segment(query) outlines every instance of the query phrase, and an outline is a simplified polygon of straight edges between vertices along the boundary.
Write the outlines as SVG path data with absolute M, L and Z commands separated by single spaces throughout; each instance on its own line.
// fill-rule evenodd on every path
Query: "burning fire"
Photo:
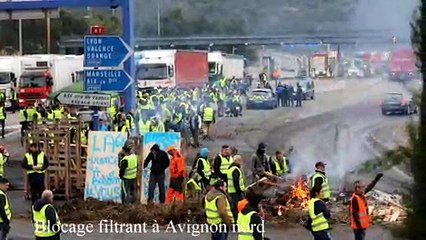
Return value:
M 310 197 L 310 191 L 307 182 L 302 179 L 302 177 L 299 177 L 298 181 L 293 185 L 291 187 L 289 194 L 287 194 L 288 199 L 287 200 L 285 206 L 281 205 L 278 208 L 278 215 L 281 216 L 283 211 L 290 208 L 295 209 L 307 209 Z

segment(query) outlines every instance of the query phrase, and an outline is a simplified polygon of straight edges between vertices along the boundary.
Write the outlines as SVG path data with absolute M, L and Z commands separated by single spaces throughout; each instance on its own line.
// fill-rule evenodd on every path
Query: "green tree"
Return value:
M 412 24 L 412 43 L 418 57 L 420 64 L 420 68 L 422 75 L 423 86 L 420 105 L 420 116 L 419 137 L 417 142 L 415 145 L 413 155 L 411 159 L 411 168 L 414 179 L 414 184 L 412 190 L 412 196 L 411 207 L 412 211 L 410 211 L 406 222 L 406 228 L 407 227 L 405 235 L 408 239 L 415 240 L 425 239 L 426 233 L 426 173 L 425 175 L 426 167 L 426 90 L 426 26 L 426 0 L 421 0 L 420 6 L 418 11 L 419 15 Z

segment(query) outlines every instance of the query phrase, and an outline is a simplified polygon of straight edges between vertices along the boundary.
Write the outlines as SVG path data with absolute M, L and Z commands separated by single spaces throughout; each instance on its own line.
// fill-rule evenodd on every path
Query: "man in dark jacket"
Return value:
M 247 191 L 246 196 L 248 203 L 242 210 L 238 215 L 238 219 L 237 222 L 240 234 L 245 234 L 239 236 L 247 236 L 246 233 L 251 233 L 252 239 L 257 240 L 268 240 L 264 236 L 264 231 L 265 227 L 261 217 L 259 213 L 259 205 L 264 197 L 260 194 L 253 191 Z
M 45 190 L 42 194 L 41 199 L 37 200 L 32 207 L 32 218 L 34 226 L 36 230 L 35 234 L 36 240 L 59 240 L 61 232 L 60 224 L 61 224 L 56 210 L 53 206 L 53 193 L 49 190 Z
M 289 103 L 289 99 L 288 86 L 287 84 L 284 84 L 283 91 L 283 99 L 284 103 L 283 103 L 284 105 L 283 106 L 287 107 Z
M 257 179 L 263 176 L 265 172 L 269 172 L 270 170 L 269 158 L 266 154 L 266 146 L 267 145 L 262 142 L 258 144 L 258 148 L 251 158 L 252 166 L 252 170 L 253 176 L 256 180 Z
M 296 107 L 302 107 L 303 91 L 303 90 L 300 84 L 297 84 L 296 97 Z
M 288 88 L 288 92 L 289 102 L 288 106 L 290 107 L 294 107 L 294 98 L 295 100 L 294 93 L 294 87 L 290 84 Z
M 231 200 L 231 210 L 233 214 L 235 222 L 237 220 L 238 214 L 237 208 L 238 202 L 242 200 L 244 198 L 245 186 L 245 178 L 243 172 L 242 162 L 242 158 L 240 155 L 236 155 L 235 157 L 234 155 L 234 161 L 230 166 L 228 172 L 228 192 L 230 196 Z
M 227 171 L 234 160 L 232 156 L 231 155 L 231 150 L 229 145 L 223 145 L 221 149 L 220 155 L 219 153 L 214 160 L 213 165 L 213 170 L 214 176 L 213 174 L 212 178 L 218 178 L 222 179 L 226 184 L 227 180 Z
M 45 172 L 49 165 L 48 159 L 44 153 L 44 152 L 40 151 L 38 145 L 35 143 L 31 143 L 29 147 L 28 152 L 26 153 L 22 163 L 22 168 L 26 170 L 31 192 L 31 196 L 32 204 L 38 199 L 39 199 L 41 195 L 45 188 L 44 183 L 45 176 Z
M 284 107 L 285 106 L 284 99 L 284 87 L 281 82 L 280 82 L 277 87 L 276 90 L 277 98 L 278 102 L 278 106 Z
M 148 167 L 149 163 L 151 163 L 149 183 L 148 196 L 148 202 L 151 203 L 153 202 L 155 188 L 157 184 L 159 188 L 159 197 L 160 203 L 165 203 L 165 170 L 169 167 L 170 161 L 168 155 L 165 151 L 161 150 L 157 144 L 155 144 L 151 147 L 151 151 L 148 155 L 144 162 L 144 168 Z

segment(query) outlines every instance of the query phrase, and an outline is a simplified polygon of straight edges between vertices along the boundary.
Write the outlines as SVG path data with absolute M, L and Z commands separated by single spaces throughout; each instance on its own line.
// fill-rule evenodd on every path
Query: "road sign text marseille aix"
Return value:
M 126 60 L 131 56 L 132 52 L 131 48 L 118 36 L 112 36 L 108 35 L 104 36 L 89 36 L 85 36 L 84 43 L 84 67 L 116 67 L 121 65 Z
M 125 71 L 121 69 L 117 70 L 107 69 L 109 70 L 98 70 L 94 69 L 92 70 L 84 70 L 84 82 L 85 86 L 84 87 L 86 91 L 123 91 L 134 81 Z

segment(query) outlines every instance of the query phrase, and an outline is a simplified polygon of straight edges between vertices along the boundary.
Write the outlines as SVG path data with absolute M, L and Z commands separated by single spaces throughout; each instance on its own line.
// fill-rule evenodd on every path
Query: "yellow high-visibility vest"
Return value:
M 313 188 L 314 187 L 315 179 L 319 177 L 323 178 L 323 182 L 321 188 L 322 186 L 322 190 L 324 193 L 324 198 L 329 198 L 331 195 L 330 188 L 328 182 L 328 178 L 324 175 L 320 173 L 317 172 L 312 176 L 311 181 L 311 188 Z
M 225 157 L 220 154 L 219 155 L 220 159 L 221 157 L 221 163 L 220 170 L 222 174 L 227 174 L 227 170 L 228 171 L 230 166 L 234 161 L 233 157 L 231 156 L 230 155 L 229 160 Z
M 230 205 L 228 200 L 227 200 L 226 196 L 222 194 L 214 198 L 212 201 L 208 201 L 206 197 L 205 200 L 205 209 L 207 218 L 207 222 L 210 224 L 219 224 L 223 223 L 223 220 L 220 215 L 216 204 L 216 201 L 221 197 L 225 198 L 226 204 L 226 209 L 227 213 L 231 220 L 233 217 L 232 213 L 230 209 Z
M 236 166 L 234 166 L 228 169 L 227 173 L 228 189 L 228 193 L 236 193 L 236 188 L 235 188 L 232 175 L 234 171 L 238 171 L 240 173 L 239 182 L 240 187 L 241 191 L 245 192 L 245 183 L 244 176 L 241 170 L 241 169 Z
M 238 240 L 254 240 L 253 233 L 253 228 L 254 227 L 250 226 L 250 223 L 252 215 L 256 213 L 255 211 L 250 211 L 250 212 L 246 214 L 238 213 L 238 217 L 237 221 L 238 227 Z
M 12 219 L 12 215 L 10 206 L 8 197 L 7 196 L 5 192 L 1 190 L 0 191 L 0 195 L 3 195 L 5 198 L 5 205 L 4 207 L 5 213 L 9 221 Z M 3 219 L 1 217 L 0 219 L 0 223 L 3 223 Z
M 41 168 L 43 166 L 44 162 L 44 152 L 40 152 L 37 157 L 37 161 L 35 166 L 36 166 Z M 34 167 L 33 162 L 34 164 L 34 161 L 32 155 L 33 154 L 27 153 L 26 152 L 25 157 L 27 161 L 27 164 Z M 27 170 L 27 174 L 36 173 L 43 173 L 46 171 L 44 170 Z
M 137 177 L 138 162 L 137 157 L 135 154 L 131 154 L 131 155 L 126 156 L 120 161 L 127 160 L 128 165 L 126 169 L 123 177 L 126 179 L 136 179 Z
M 309 215 L 312 221 L 311 226 L 312 226 L 312 230 L 313 232 L 317 232 L 329 229 L 329 225 L 327 220 L 323 215 L 323 213 L 321 213 L 317 215 L 315 215 L 315 208 L 314 208 L 316 200 L 317 201 L 321 201 L 320 199 L 316 198 L 312 198 L 309 202 L 308 206 L 309 208 Z
M 45 211 L 49 206 L 54 207 L 50 204 L 45 204 L 40 211 L 35 211 L 34 206 L 32 207 L 34 230 L 34 235 L 37 237 L 51 237 L 57 234 L 57 232 L 52 231 L 49 227 L 49 225 Z M 57 222 L 55 223 L 50 223 L 52 224 L 56 224 L 58 229 L 60 229 L 61 222 L 57 213 L 55 209 L 55 211 Z

